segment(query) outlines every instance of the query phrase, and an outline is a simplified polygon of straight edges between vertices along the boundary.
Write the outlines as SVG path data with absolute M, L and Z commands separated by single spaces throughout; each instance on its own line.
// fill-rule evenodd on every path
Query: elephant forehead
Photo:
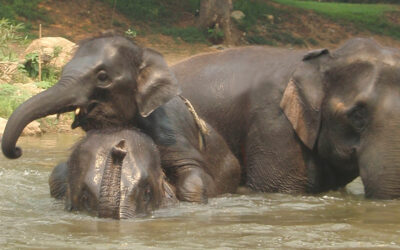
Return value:
M 93 70 L 97 67 L 102 63 L 102 57 L 101 59 L 100 55 L 97 55 L 93 54 L 95 55 L 89 55 L 76 57 L 68 63 L 66 64 L 64 68 L 64 72 L 69 72 L 76 71 L 80 72 L 84 71 L 84 72 Z
M 97 153 L 95 154 L 94 155 L 93 162 L 91 162 L 90 167 L 89 167 L 85 177 L 85 182 L 86 184 L 93 193 L 98 194 L 99 194 L 100 190 L 100 186 L 103 175 L 104 170 L 107 159 L 108 153 L 107 151 L 103 149 L 99 149 Z
M 129 161 L 124 161 L 123 168 L 122 166 L 121 178 L 120 187 L 121 195 L 120 199 L 123 204 L 125 199 L 129 199 L 130 195 L 133 192 L 139 187 L 140 180 L 142 176 L 141 172 L 137 169 L 137 164 L 134 158 L 132 159 L 134 160 L 127 162 Z
M 362 53 L 356 53 L 352 54 L 346 58 L 346 63 L 350 64 L 356 62 L 368 62 L 374 64 L 383 64 L 394 67 L 400 67 L 400 54 L 396 51 L 389 49 L 382 49 L 377 52 L 373 52 L 369 53 L 368 52 Z
M 88 188 L 95 194 L 100 194 L 100 189 L 101 183 L 104 176 L 104 172 L 105 166 L 108 163 L 107 160 L 109 156 L 109 152 L 105 149 L 101 149 L 95 154 L 94 161 L 89 168 L 86 174 L 85 178 L 85 182 Z M 133 157 L 129 157 L 129 153 L 128 156 L 124 159 L 121 172 L 121 185 L 120 187 L 122 192 L 127 192 L 131 191 L 136 187 L 139 182 L 140 178 L 147 176 L 146 174 L 142 174 L 139 170 L 136 159 Z
M 136 158 L 135 157 L 131 157 L 131 152 L 129 152 L 127 156 L 125 158 L 122 166 L 121 177 L 121 189 L 124 187 L 128 187 L 138 183 L 142 176 L 142 174 L 139 170 L 139 169 Z
M 380 115 L 383 115 L 387 118 L 384 120 L 393 120 L 396 119 L 397 121 L 400 113 L 400 91 L 396 91 L 386 90 L 379 99 L 379 103 L 377 105 L 378 117 L 380 117 Z

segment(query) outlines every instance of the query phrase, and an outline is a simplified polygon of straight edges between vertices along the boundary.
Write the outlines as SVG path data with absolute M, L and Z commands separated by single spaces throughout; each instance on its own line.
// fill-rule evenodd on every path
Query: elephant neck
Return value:
M 176 143 L 175 133 L 176 133 L 172 122 L 168 116 L 166 112 L 165 107 L 161 106 L 154 111 L 147 117 L 143 117 L 137 114 L 137 127 L 145 133 L 151 137 L 158 146 L 170 146 Z

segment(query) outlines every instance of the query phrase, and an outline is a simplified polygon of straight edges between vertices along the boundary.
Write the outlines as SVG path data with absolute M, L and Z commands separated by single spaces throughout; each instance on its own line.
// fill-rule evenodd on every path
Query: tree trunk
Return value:
M 198 24 L 199 28 L 205 29 L 209 32 L 209 36 L 213 42 L 217 43 L 223 41 L 218 41 L 218 37 L 222 39 L 228 44 L 232 44 L 232 27 L 231 20 L 230 16 L 233 8 L 232 4 L 232 0 L 201 0 L 200 4 L 200 8 Z M 223 36 L 221 36 L 221 31 L 223 32 Z

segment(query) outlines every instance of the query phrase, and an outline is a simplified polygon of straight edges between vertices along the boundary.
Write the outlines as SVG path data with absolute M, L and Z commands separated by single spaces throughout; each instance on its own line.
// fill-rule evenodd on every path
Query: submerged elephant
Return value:
M 196 56 L 171 67 L 182 86 L 183 94 L 190 99 L 196 109 L 226 140 L 231 149 L 244 166 L 244 182 L 253 189 L 266 192 L 313 193 L 334 189 L 344 186 L 360 175 L 364 184 L 366 197 L 375 198 L 400 198 L 400 50 L 382 47 L 371 39 L 352 39 L 333 52 L 323 49 L 309 52 L 261 47 L 250 47 L 230 49 L 223 52 Z
M 70 211 L 83 210 L 100 217 L 119 219 L 131 218 L 143 214 L 147 214 L 155 209 L 177 202 L 173 188 L 168 182 L 161 168 L 159 153 L 156 146 L 150 138 L 137 130 L 95 130 L 89 131 L 86 137 L 76 145 L 67 163 L 61 164 L 54 168 L 49 180 L 50 192 L 52 197 L 65 199 L 66 209 Z
M 137 127 L 152 138 L 160 150 L 162 167 L 177 190 L 177 196 L 180 200 L 202 202 L 206 202 L 208 197 L 235 191 L 239 183 L 240 175 L 240 165 L 220 135 L 215 132 L 213 128 L 199 119 L 188 101 L 179 95 L 180 89 L 175 77 L 168 67 L 161 54 L 153 50 L 139 47 L 127 38 L 110 34 L 83 41 L 72 59 L 64 68 L 59 82 L 52 87 L 28 100 L 16 109 L 7 123 L 2 140 L 2 151 L 7 158 L 18 158 L 22 153 L 20 148 L 16 147 L 16 142 L 23 129 L 30 121 L 52 114 L 75 111 L 76 115 L 72 127 L 81 127 L 86 131 L 114 127 L 130 128 Z

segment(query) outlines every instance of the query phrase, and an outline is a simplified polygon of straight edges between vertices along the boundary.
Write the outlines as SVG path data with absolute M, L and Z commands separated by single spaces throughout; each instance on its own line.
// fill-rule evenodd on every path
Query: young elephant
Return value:
M 158 208 L 175 202 L 176 198 L 173 187 L 167 181 L 161 168 L 159 152 L 156 146 L 150 138 L 137 130 L 91 130 L 86 137 L 76 145 L 69 159 L 67 164 L 63 163 L 54 168 L 49 180 L 50 192 L 53 198 L 65 198 L 66 210 L 84 210 L 100 217 L 119 219 L 131 218 L 140 214 L 146 214 Z
M 177 191 L 177 196 L 180 200 L 200 202 L 206 202 L 208 197 L 229 192 L 235 192 L 240 180 L 240 165 L 220 135 L 199 119 L 188 101 L 179 96 L 180 90 L 176 78 L 168 67 L 161 54 L 150 49 L 141 48 L 128 39 L 110 34 L 83 42 L 70 62 L 64 67 L 61 78 L 56 85 L 28 100 L 15 110 L 8 121 L 3 135 L 2 148 L 4 155 L 9 158 L 18 158 L 22 153 L 21 149 L 14 146 L 24 127 L 32 120 L 52 114 L 67 112 L 76 110 L 76 116 L 72 128 L 80 126 L 86 131 L 112 127 L 138 127 L 153 139 L 159 148 L 161 155 L 161 164 Z

